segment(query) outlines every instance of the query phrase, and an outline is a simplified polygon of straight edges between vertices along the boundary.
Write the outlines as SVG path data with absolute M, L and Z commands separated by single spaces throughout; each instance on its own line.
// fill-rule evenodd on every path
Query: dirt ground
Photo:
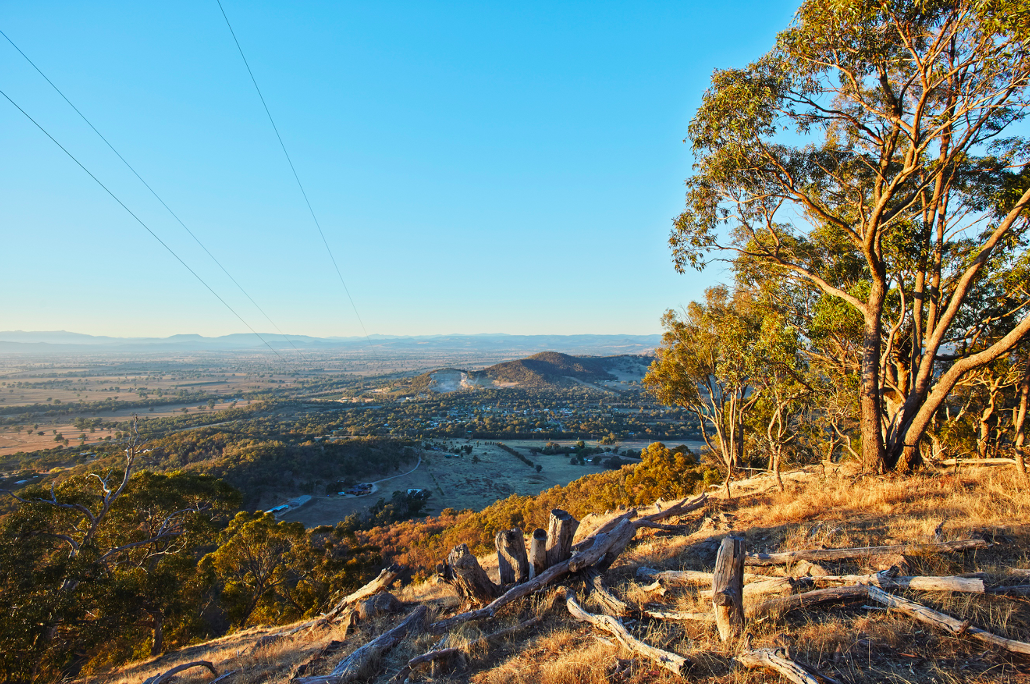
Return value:
M 334 524 L 352 513 L 366 510 L 381 497 L 388 500 L 394 491 L 404 491 L 410 488 L 429 489 L 432 493 L 426 513 L 434 516 L 445 508 L 478 510 L 512 494 L 534 495 L 555 485 L 564 485 L 587 474 L 603 471 L 603 467 L 570 465 L 568 456 L 532 454 L 528 450 L 529 445 L 543 447 L 546 442 L 522 440 L 509 443 L 542 468 L 540 473 L 512 455 L 491 444 L 455 440 L 451 444 L 457 446 L 473 444 L 472 454 L 447 458 L 441 451 L 428 451 L 424 453 L 422 466 L 410 474 L 381 483 L 376 494 L 358 498 L 334 496 L 316 497 L 307 505 L 282 516 L 282 520 L 303 522 L 307 527 Z M 472 463 L 472 456 L 478 457 L 479 463 Z

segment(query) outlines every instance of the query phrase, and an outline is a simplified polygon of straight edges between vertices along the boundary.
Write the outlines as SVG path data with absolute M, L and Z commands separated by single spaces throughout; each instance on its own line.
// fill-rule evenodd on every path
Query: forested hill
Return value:
M 497 364 L 471 375 L 475 377 L 485 377 L 500 383 L 517 383 L 521 385 L 536 386 L 556 384 L 568 384 L 569 379 L 590 382 L 615 380 L 618 378 L 610 372 L 617 367 L 646 365 L 645 357 L 629 356 L 595 357 L 587 356 L 573 356 L 557 352 L 542 352 L 526 358 Z

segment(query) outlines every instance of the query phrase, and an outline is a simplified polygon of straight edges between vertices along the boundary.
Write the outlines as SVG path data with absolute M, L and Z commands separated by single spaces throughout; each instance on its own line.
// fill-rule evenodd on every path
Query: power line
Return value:
M 216 0 L 225 21 L 228 27 L 265 111 L 290 167 L 293 175 L 328 253 L 352 308 L 374 356 L 378 358 L 373 345 L 361 318 L 355 303 L 336 260 L 329 245 L 287 149 L 272 116 L 251 68 L 228 18 L 220 0 Z
M 0 33 L 64 100 L 97 135 L 150 192 L 225 274 L 262 314 L 277 331 L 294 349 L 299 354 L 299 350 L 289 338 L 275 323 L 268 315 L 191 230 L 184 223 L 180 218 L 165 202 L 158 194 L 141 176 L 135 169 L 114 147 L 109 141 L 48 77 L 40 69 L 1 29 Z
M 0 94 L 5 98 L 85 172 L 127 212 L 202 284 L 281 360 L 285 362 L 281 355 L 255 330 L 182 259 L 151 229 L 131 210 L 103 183 L 34 119 L 0 88 Z

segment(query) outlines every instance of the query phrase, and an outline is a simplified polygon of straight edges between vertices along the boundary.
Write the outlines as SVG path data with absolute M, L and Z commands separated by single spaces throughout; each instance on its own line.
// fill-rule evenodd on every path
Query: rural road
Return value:
M 422 460 L 421 454 L 418 461 L 416 465 L 412 470 L 402 474 L 378 480 L 371 483 L 371 484 L 376 485 L 380 483 L 408 475 L 416 471 L 421 464 Z
M 422 460 L 422 456 L 420 455 L 416 466 L 410 471 L 398 475 L 385 478 L 369 483 L 363 483 L 372 485 L 372 489 L 364 494 L 358 495 L 353 498 L 360 498 L 369 496 L 378 492 L 378 484 L 384 482 L 394 479 L 406 476 L 416 471 L 420 467 Z M 327 498 L 332 495 L 327 494 Z

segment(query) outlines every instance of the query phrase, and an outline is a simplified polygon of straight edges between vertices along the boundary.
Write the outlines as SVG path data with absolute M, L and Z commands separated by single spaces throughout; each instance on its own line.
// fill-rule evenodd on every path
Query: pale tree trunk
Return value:
M 1028 409 L 1028 403 L 1030 403 L 1030 359 L 1028 359 L 1027 366 L 1019 386 L 1019 401 L 1013 422 L 1015 434 L 1014 445 L 1014 454 L 1016 461 L 1016 467 L 1022 478 L 1025 486 L 1030 486 L 1030 477 L 1027 472 L 1025 461 L 1024 446 L 1026 435 L 1026 421 Z
M 863 353 L 861 366 L 860 413 L 860 429 L 862 440 L 863 466 L 880 472 L 893 469 L 895 463 L 886 460 L 881 420 L 880 356 L 882 339 L 882 304 L 885 293 L 883 284 L 874 279 L 867 304 L 863 334 Z

